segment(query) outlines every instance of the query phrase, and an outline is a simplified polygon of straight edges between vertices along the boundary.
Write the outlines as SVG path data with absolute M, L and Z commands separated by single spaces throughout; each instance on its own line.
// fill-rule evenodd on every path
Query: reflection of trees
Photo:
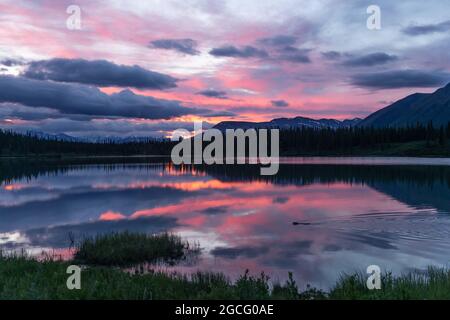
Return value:
M 282 164 L 276 176 L 261 176 L 259 166 L 249 165 L 223 166 L 196 166 L 195 170 L 202 171 L 223 181 L 261 181 L 269 183 L 285 185 L 289 184 L 301 186 L 316 183 L 332 183 L 365 184 L 406 204 L 415 207 L 430 206 L 442 211 L 450 212 L 450 167 L 446 166 L 392 166 L 342 165 L 306 165 Z
M 15 180 L 25 178 L 30 180 L 42 176 L 62 174 L 74 170 L 78 170 L 96 165 L 100 168 L 106 170 L 113 170 L 134 164 L 145 164 L 154 169 L 156 165 L 162 167 L 164 162 L 167 162 L 167 158 L 151 157 L 101 157 L 97 158 L 93 157 L 91 158 L 72 158 L 62 159 L 40 158 L 24 159 L 26 158 L 6 159 L 0 160 L 0 184 L 9 183 Z
M 305 185 L 315 183 L 334 183 L 338 182 L 371 184 L 377 182 L 384 182 L 420 185 L 432 187 L 435 183 L 445 184 L 450 188 L 450 167 L 446 166 L 407 166 L 355 165 L 322 165 L 304 164 L 300 165 L 292 164 L 281 164 L 277 174 L 273 176 L 261 176 L 259 166 L 255 165 L 224 165 L 226 166 L 214 165 L 209 166 L 203 165 L 194 167 L 196 171 L 204 172 L 225 181 L 264 181 L 276 184 L 284 184 Z
M 0 184 L 17 179 L 25 178 L 32 179 L 42 175 L 49 175 L 65 173 L 69 170 L 78 170 L 89 166 L 96 165 L 103 170 L 113 170 L 133 164 L 144 164 L 141 169 L 147 168 L 169 171 L 176 171 L 183 174 L 209 175 L 223 181 L 259 181 L 276 184 L 290 185 L 309 185 L 315 183 L 332 183 L 365 184 L 402 202 L 412 206 L 428 205 L 443 211 L 450 211 L 450 166 L 398 166 L 340 165 L 284 164 L 280 165 L 279 172 L 273 176 L 261 176 L 259 165 L 214 165 L 176 166 L 169 163 L 167 158 L 137 158 L 86 158 L 59 160 L 17 160 L 0 161 Z

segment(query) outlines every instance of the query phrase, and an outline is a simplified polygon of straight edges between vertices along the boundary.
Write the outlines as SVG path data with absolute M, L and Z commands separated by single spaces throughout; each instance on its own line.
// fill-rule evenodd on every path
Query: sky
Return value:
M 345 119 L 365 116 L 413 92 L 431 92 L 450 82 L 450 2 L 438 0 L 412 0 L 404 1 L 372 0 L 368 1 L 308 0 L 176 0 L 123 1 L 119 0 L 24 1 L 18 0 L 0 0 L 0 128 L 21 131 L 33 130 L 54 134 L 64 133 L 73 136 L 170 136 L 171 131 L 180 128 L 192 129 L 192 121 L 204 121 L 206 127 L 225 120 L 250 121 L 265 121 L 273 118 L 303 116 L 307 117 Z M 380 8 L 379 29 L 368 27 L 374 13 L 367 8 L 372 5 Z

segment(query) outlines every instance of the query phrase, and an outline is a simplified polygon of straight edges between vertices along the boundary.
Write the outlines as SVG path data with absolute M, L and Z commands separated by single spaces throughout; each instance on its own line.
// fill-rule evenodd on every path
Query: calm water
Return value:
M 189 240 L 198 242 L 203 250 L 199 258 L 176 267 L 177 270 L 188 271 L 201 269 L 226 272 L 232 278 L 248 269 L 255 274 L 264 271 L 274 279 L 284 280 L 291 270 L 302 286 L 308 283 L 325 289 L 335 282 L 340 273 L 361 270 L 372 264 L 397 273 L 414 268 L 424 268 L 428 265 L 450 266 L 450 159 L 378 158 L 368 159 L 299 158 L 283 160 L 277 176 L 259 177 L 259 168 L 252 166 L 175 167 L 168 163 L 154 159 L 133 159 L 142 163 L 100 164 L 90 159 L 91 165 L 80 159 L 75 163 L 32 163 L 17 161 L 0 161 L 0 249 L 26 249 L 37 254 L 43 250 L 52 250 L 64 254 L 70 244 L 69 233 L 78 238 L 103 232 L 130 230 L 147 232 L 172 231 Z

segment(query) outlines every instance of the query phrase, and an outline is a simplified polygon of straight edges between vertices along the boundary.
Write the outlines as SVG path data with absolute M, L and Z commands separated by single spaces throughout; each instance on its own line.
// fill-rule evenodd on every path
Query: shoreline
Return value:
M 231 281 L 225 274 L 212 271 L 203 272 L 199 271 L 191 275 L 181 274 L 168 274 L 161 272 L 146 272 L 137 270 L 133 274 L 114 267 L 81 266 L 80 286 L 79 290 L 70 290 L 65 286 L 70 276 L 67 271 L 73 262 L 49 259 L 42 261 L 24 257 L 0 257 L 0 299 L 32 300 L 108 300 L 112 299 L 135 300 L 206 300 L 265 300 L 269 299 L 298 300 L 423 300 L 435 299 L 450 300 L 450 269 L 429 266 L 426 270 L 415 270 L 395 276 L 388 272 L 381 274 L 381 288 L 369 290 L 367 286 L 367 274 L 360 272 L 341 275 L 329 290 L 324 291 L 307 285 L 305 290 L 300 290 L 291 273 L 285 283 L 273 281 L 263 273 L 259 276 L 252 276 L 247 269 L 236 281 Z
M 450 159 L 450 155 L 405 155 L 401 154 L 397 155 L 387 154 L 345 154 L 341 155 L 337 154 L 299 154 L 297 155 L 281 155 L 278 159 L 294 159 L 298 158 L 309 159 L 328 159 L 332 158 L 337 159 L 359 158 L 363 159 L 376 158 L 397 158 L 402 159 L 406 158 L 417 159 Z M 170 155 L 138 155 L 140 154 L 132 155 L 69 155 L 63 154 L 59 155 L 39 154 L 33 154 L 29 155 L 0 155 L 0 160 L 5 159 L 37 159 L 42 158 L 55 160 L 78 159 L 112 159 L 116 158 L 120 159 L 122 158 L 126 159 L 143 158 L 164 158 L 171 159 Z

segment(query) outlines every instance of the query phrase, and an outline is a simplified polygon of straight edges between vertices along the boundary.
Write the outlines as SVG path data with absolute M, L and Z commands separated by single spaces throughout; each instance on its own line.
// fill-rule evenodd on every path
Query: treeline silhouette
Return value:
M 413 126 L 394 128 L 353 127 L 334 129 L 320 129 L 303 127 L 280 131 L 280 155 L 284 156 L 307 155 L 351 155 L 376 153 L 382 155 L 384 150 L 389 155 L 396 152 L 400 155 L 450 155 L 450 148 L 448 144 L 450 137 L 450 123 L 445 127 L 437 128 L 430 123 L 426 126 L 419 124 Z M 73 142 L 51 139 L 38 138 L 30 134 L 22 134 L 0 130 L 0 156 L 17 155 L 147 155 L 170 155 L 174 142 L 167 140 L 159 140 L 149 139 L 145 141 L 140 141 L 123 143 L 112 141 L 107 141 L 98 143 L 78 142 Z M 422 142 L 410 150 L 394 150 L 398 145 L 411 142 Z M 209 144 L 204 142 L 203 146 Z
M 424 147 L 429 148 L 436 147 L 445 148 L 450 137 L 450 121 L 446 127 L 442 126 L 437 129 L 431 122 L 426 126 L 419 124 L 413 126 L 394 128 L 353 127 L 334 129 L 317 129 L 304 127 L 280 132 L 280 149 L 282 154 L 289 155 L 299 155 L 307 153 L 321 154 L 333 152 L 337 154 L 350 154 L 357 153 L 365 149 L 380 150 L 387 149 L 393 145 L 411 142 L 420 141 L 424 142 Z M 446 151 L 450 154 L 450 149 Z
M 104 142 L 95 143 L 64 141 L 65 140 L 39 138 L 30 134 L 22 134 L 9 131 L 0 130 L 0 155 L 53 155 L 71 154 L 78 155 L 169 155 L 173 144 L 170 140 L 158 140 L 150 138 L 146 141 L 129 142 L 123 143 L 105 140 Z

